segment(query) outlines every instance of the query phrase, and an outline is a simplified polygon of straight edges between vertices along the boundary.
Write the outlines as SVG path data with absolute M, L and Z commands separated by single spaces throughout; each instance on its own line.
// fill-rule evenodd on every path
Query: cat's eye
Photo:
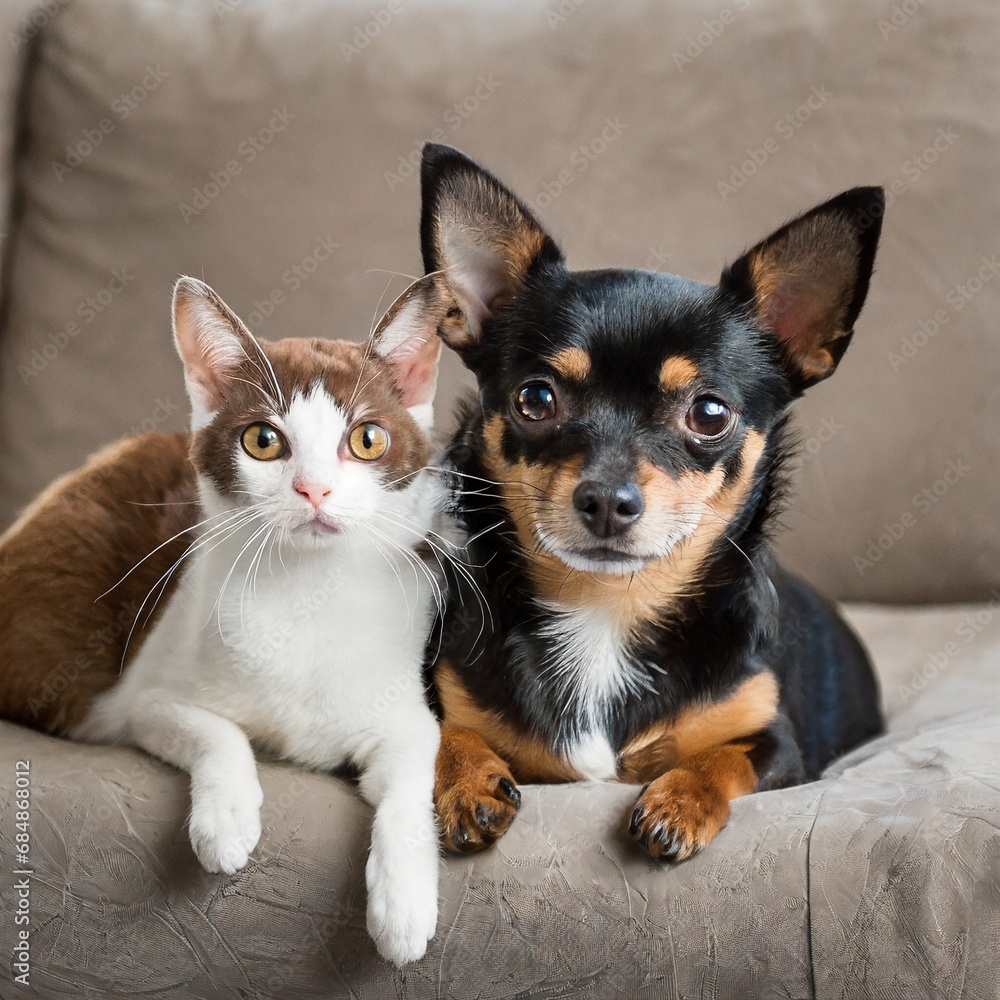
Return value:
M 519 415 L 526 420 L 536 422 L 552 418 L 556 413 L 556 397 L 553 389 L 548 383 L 537 381 L 522 386 L 515 397 L 514 404 Z
M 687 411 L 685 422 L 689 430 L 696 434 L 701 438 L 710 440 L 720 438 L 735 424 L 735 416 L 729 405 L 716 397 L 704 396 L 695 400 Z
M 279 430 L 267 423 L 260 422 L 250 425 L 243 432 L 241 440 L 244 451 L 253 458 L 260 461 L 270 461 L 283 457 L 288 451 L 288 446 L 285 438 Z
M 389 449 L 390 441 L 388 432 L 378 424 L 372 423 L 363 423 L 355 427 L 349 436 L 348 443 L 351 454 L 356 458 L 363 461 L 374 461 L 383 457 Z

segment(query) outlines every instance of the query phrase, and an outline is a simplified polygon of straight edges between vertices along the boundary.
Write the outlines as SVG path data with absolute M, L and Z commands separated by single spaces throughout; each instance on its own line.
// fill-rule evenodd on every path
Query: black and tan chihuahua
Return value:
M 562 253 L 524 204 L 492 175 L 452 148 L 429 144 L 423 153 L 422 251 L 444 301 L 438 331 L 478 379 L 478 396 L 466 405 L 448 453 L 457 514 L 471 536 L 466 573 L 451 573 L 448 609 L 434 641 L 433 682 L 444 725 L 435 793 L 445 844 L 457 852 L 484 848 L 506 830 L 521 801 L 515 782 L 613 780 L 645 785 L 630 818 L 630 832 L 652 856 L 681 861 L 709 843 L 728 819 L 732 797 L 813 779 L 831 759 L 881 730 L 876 683 L 865 651 L 833 607 L 773 561 L 768 540 L 784 485 L 788 407 L 804 389 L 832 374 L 850 341 L 872 274 L 884 203 L 881 188 L 849 190 L 782 227 L 724 270 L 717 286 L 641 270 L 569 271 Z

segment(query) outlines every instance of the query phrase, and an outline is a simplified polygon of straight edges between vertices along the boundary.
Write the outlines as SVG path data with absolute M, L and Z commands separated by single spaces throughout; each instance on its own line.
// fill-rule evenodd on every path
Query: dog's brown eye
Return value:
M 703 438 L 717 438 L 726 432 L 733 423 L 733 414 L 728 405 L 720 400 L 713 397 L 701 397 L 694 402 L 689 409 L 686 416 L 687 427 L 693 432 Z
M 530 421 L 540 421 L 554 417 L 556 410 L 556 399 L 553 389 L 548 384 L 541 382 L 533 382 L 522 387 L 516 397 L 516 409 L 523 418 Z

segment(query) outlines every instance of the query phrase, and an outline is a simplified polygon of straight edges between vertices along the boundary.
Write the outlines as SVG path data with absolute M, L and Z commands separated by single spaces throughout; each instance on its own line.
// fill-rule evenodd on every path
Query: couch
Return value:
M 439 931 L 424 959 L 400 971 L 379 959 L 365 931 L 363 869 L 371 814 L 347 779 L 263 761 L 264 834 L 248 868 L 229 878 L 200 870 L 186 838 L 187 776 L 135 750 L 80 745 L 0 722 L 0 997 L 315 998 L 983 998 L 1000 996 L 1000 328 L 996 322 L 1000 284 L 1000 12 L 988 1 L 632 0 L 612 5 L 589 0 L 4 0 L 0 13 L 0 521 L 4 526 L 47 481 L 121 433 L 183 427 L 187 409 L 169 332 L 169 288 L 180 272 L 206 278 L 259 334 L 364 338 L 379 308 L 418 271 L 418 161 L 424 140 L 451 142 L 489 166 L 524 194 L 568 251 L 571 266 L 641 266 L 714 281 L 722 265 L 787 218 L 856 183 L 884 183 L 890 195 L 877 271 L 853 344 L 837 374 L 797 406 L 798 461 L 779 551 L 785 562 L 840 601 L 875 658 L 888 722 L 886 734 L 833 763 L 817 782 L 736 800 L 729 825 L 703 854 L 675 867 L 654 863 L 631 844 L 624 826 L 636 787 L 592 783 L 524 787 L 522 809 L 506 838 L 483 855 L 443 858 Z M 449 356 L 438 405 L 442 433 L 466 379 Z M 20 861 L 19 789 L 30 785 L 27 870 Z

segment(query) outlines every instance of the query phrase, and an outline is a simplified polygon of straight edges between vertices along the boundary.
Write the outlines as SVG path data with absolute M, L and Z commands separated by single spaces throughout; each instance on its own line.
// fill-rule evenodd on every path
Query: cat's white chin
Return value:
M 335 537 L 341 533 L 342 527 L 333 520 L 318 514 L 308 520 L 300 523 L 293 529 L 297 537 L 301 539 L 309 539 L 319 542 Z

